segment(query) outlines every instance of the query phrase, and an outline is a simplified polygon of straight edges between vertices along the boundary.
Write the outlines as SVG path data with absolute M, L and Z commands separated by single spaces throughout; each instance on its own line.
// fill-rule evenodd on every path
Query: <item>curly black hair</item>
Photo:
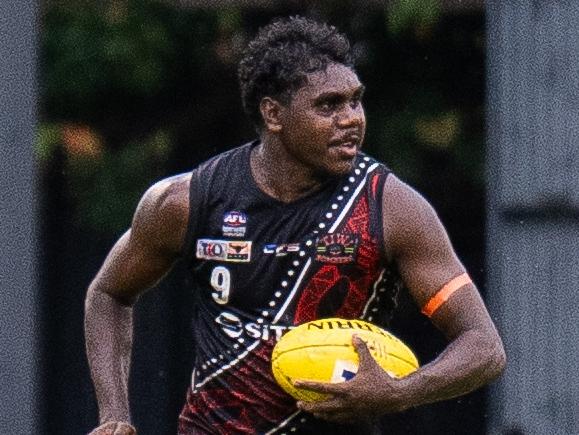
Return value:
M 336 63 L 355 68 L 348 39 L 333 26 L 298 16 L 279 19 L 260 29 L 256 37 L 249 43 L 239 66 L 238 73 L 244 110 L 259 130 L 264 126 L 259 107 L 262 97 L 269 96 L 275 98 L 285 104 L 289 102 L 293 93 L 304 84 L 308 73 L 325 70 L 329 64 Z

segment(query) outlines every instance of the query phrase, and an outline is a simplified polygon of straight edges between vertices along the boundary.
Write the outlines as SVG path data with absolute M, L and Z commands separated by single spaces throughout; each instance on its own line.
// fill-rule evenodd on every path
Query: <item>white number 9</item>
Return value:
M 219 267 L 214 268 L 212 272 L 210 281 L 211 285 L 216 291 L 211 294 L 215 302 L 219 304 L 225 304 L 228 302 L 230 289 L 231 280 L 230 273 L 228 269 L 222 266 L 217 266 Z

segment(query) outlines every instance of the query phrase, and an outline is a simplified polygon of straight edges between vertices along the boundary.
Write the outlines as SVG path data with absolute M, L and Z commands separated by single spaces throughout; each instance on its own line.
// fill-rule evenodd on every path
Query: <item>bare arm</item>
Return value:
M 404 394 L 404 408 L 452 398 L 469 392 L 495 379 L 503 370 L 506 358 L 500 337 L 475 286 L 471 283 L 460 288 L 431 316 L 431 320 L 445 335 L 450 343 L 438 358 L 412 375 L 400 381 Z M 397 265 L 403 279 L 418 306 L 422 308 L 446 283 L 465 272 L 452 247 L 445 230 L 431 206 L 417 193 L 395 177 L 389 177 L 385 187 L 384 202 L 384 228 L 391 255 Z
M 182 175 L 158 182 L 146 192 L 138 205 L 131 227 L 116 243 L 89 287 L 85 302 L 85 333 L 87 354 L 99 406 L 99 416 L 101 424 L 110 421 L 129 422 L 128 381 L 132 341 L 132 306 L 141 294 L 160 280 L 169 270 L 180 252 L 186 230 L 188 215 L 189 175 Z
M 432 315 L 431 320 L 446 336 L 451 343 L 437 359 L 406 378 L 399 380 L 392 379 L 378 366 L 361 340 L 353 340 L 360 357 L 359 371 L 353 380 L 339 384 L 327 384 L 300 382 L 299 386 L 334 395 L 331 399 L 321 402 L 299 402 L 300 408 L 328 420 L 344 421 L 355 420 L 361 417 L 401 411 L 408 408 L 447 399 L 467 393 L 489 382 L 500 374 L 505 364 L 505 356 L 501 340 L 476 288 L 471 283 L 459 289 Z M 422 308 L 447 283 L 464 272 L 464 268 L 456 256 L 445 231 L 432 207 L 416 192 L 395 177 L 389 176 L 385 185 L 383 201 L 385 242 L 388 257 L 395 262 L 405 283 L 418 306 Z

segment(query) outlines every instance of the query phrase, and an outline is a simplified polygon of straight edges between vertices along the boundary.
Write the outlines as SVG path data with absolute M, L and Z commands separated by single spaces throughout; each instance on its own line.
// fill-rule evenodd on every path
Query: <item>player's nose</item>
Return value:
M 354 126 L 359 126 L 363 125 L 365 121 L 365 117 L 364 112 L 362 105 L 359 103 L 354 105 L 350 104 L 346 104 L 343 108 L 337 115 L 337 125 L 342 128 L 348 128 Z

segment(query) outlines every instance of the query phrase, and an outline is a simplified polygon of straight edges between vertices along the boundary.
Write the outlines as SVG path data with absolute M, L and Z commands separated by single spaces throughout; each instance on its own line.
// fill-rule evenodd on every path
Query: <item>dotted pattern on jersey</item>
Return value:
M 368 298 L 368 290 L 380 274 L 379 265 L 380 260 L 378 242 L 369 232 L 369 210 L 367 196 L 363 195 L 357 203 L 352 214 L 346 222 L 343 229 L 346 233 L 359 234 L 361 239 L 356 260 L 356 267 L 349 265 L 324 264 L 319 269 L 309 280 L 299 300 L 293 322 L 296 325 L 323 317 L 333 316 L 347 318 L 354 318 L 360 316 Z M 341 301 L 339 305 L 334 304 L 336 300 Z
M 380 295 L 389 288 L 384 285 L 386 273 L 382 270 L 381 239 L 371 230 L 371 201 L 377 201 L 378 174 L 373 172 L 379 165 L 365 157 L 358 160 L 352 173 L 346 178 L 309 235 L 301 241 L 299 250 L 287 263 L 287 268 L 272 291 L 270 299 L 254 314 L 232 311 L 244 322 L 254 322 L 258 327 L 298 324 L 324 316 L 363 317 L 379 309 Z M 221 308 L 209 301 L 203 299 L 197 331 L 198 336 L 197 361 L 187 399 L 179 420 L 179 434 L 216 433 L 220 434 L 298 432 L 307 426 L 309 417 L 297 411 L 294 400 L 277 385 L 271 372 L 270 359 L 275 340 L 273 336 L 257 338 L 227 335 L 216 329 L 213 320 Z M 354 264 L 327 264 L 316 260 L 316 238 L 330 233 L 349 233 L 359 237 Z

